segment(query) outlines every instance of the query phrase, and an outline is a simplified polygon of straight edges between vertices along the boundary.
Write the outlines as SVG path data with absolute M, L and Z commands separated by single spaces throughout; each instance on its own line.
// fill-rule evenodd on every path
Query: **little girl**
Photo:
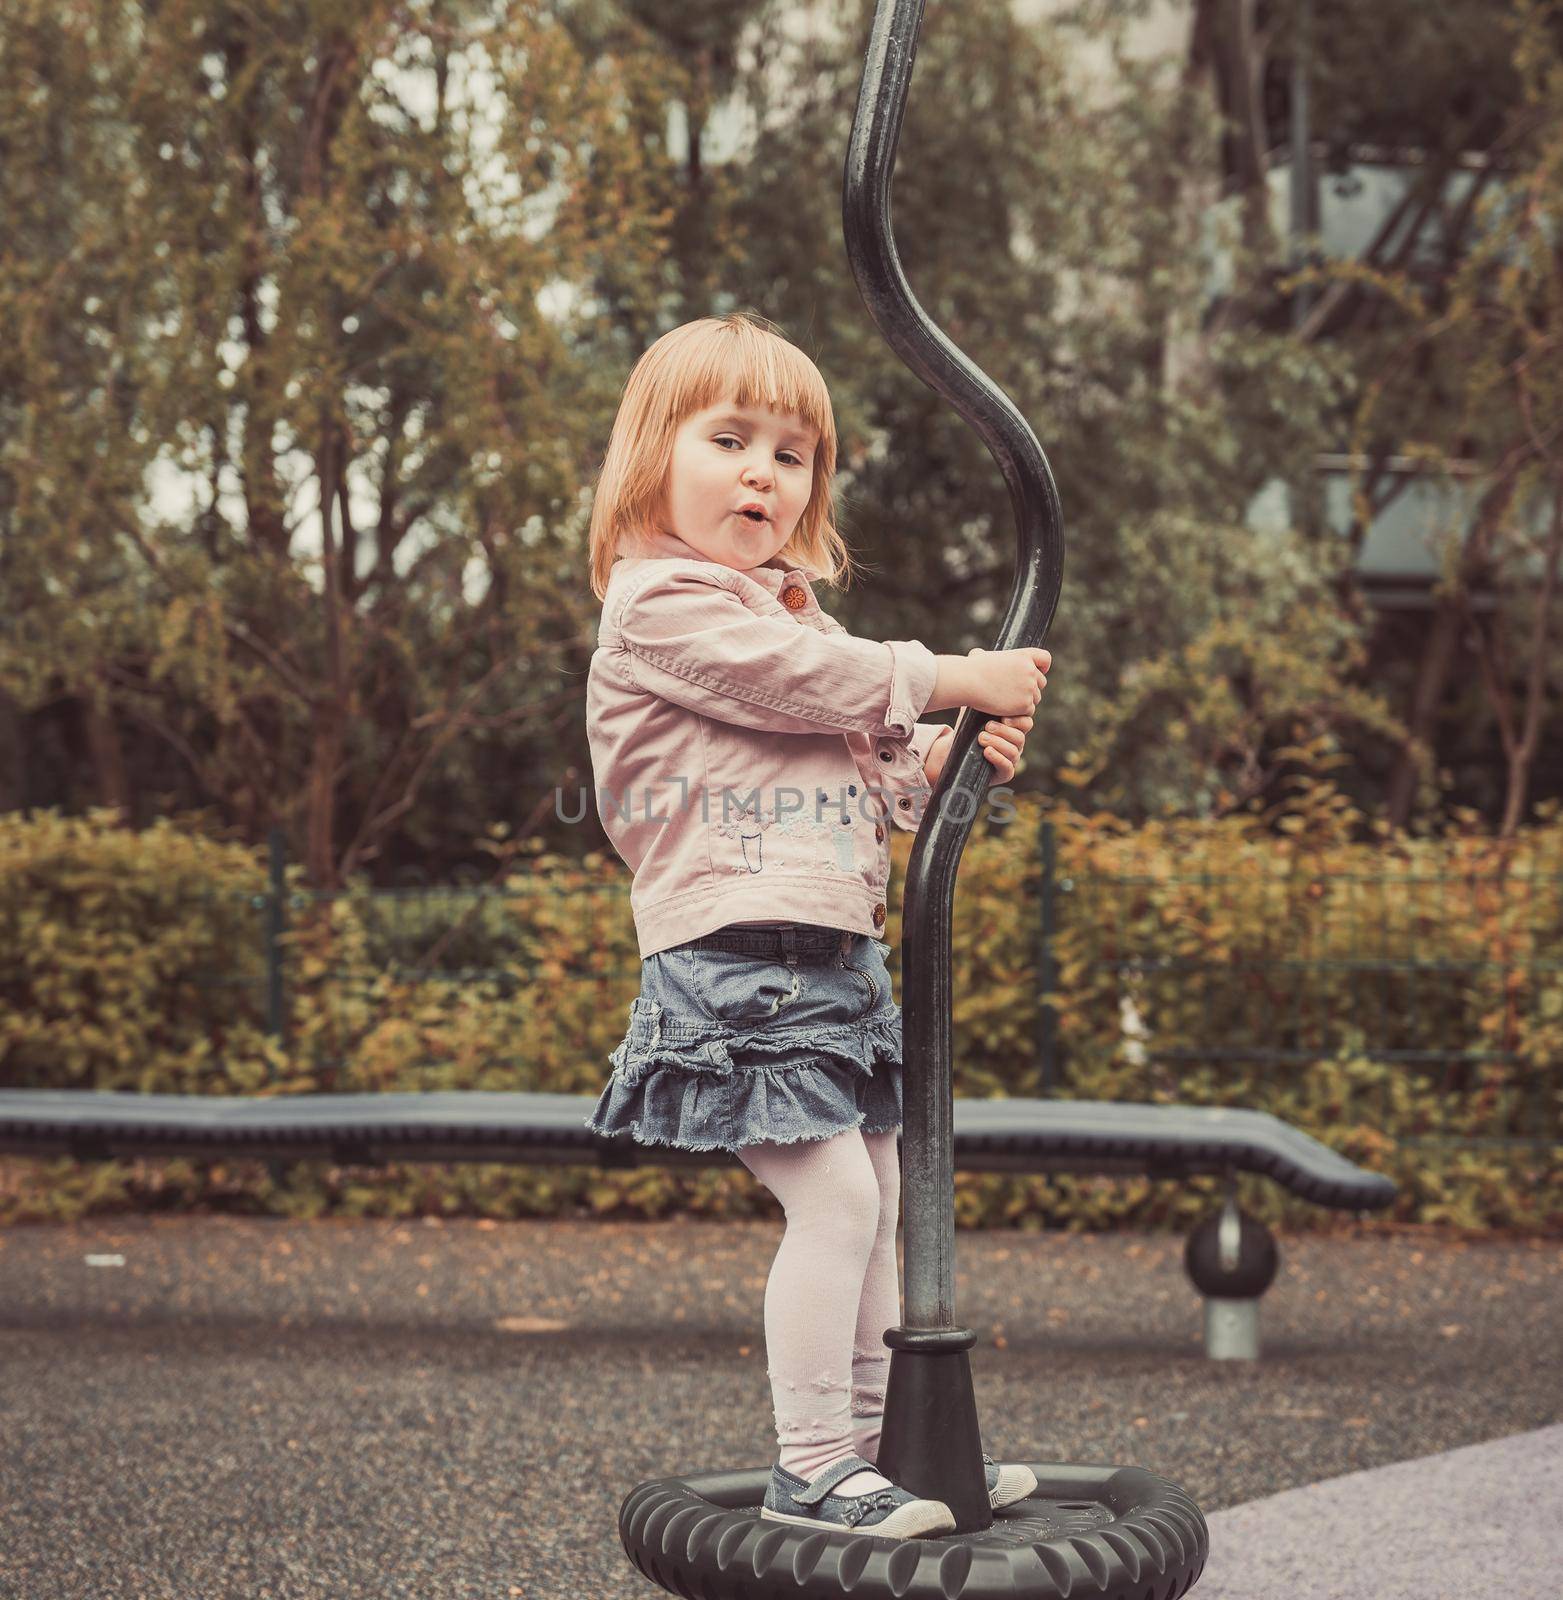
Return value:
M 890 825 L 916 830 L 953 731 L 916 718 L 923 712 L 982 705 L 997 714 L 980 737 L 991 762 L 1008 779 L 1046 680 L 1049 652 L 1033 649 L 937 656 L 919 642 L 854 638 L 818 607 L 810 581 L 840 582 L 852 564 L 832 518 L 836 436 L 830 399 L 816 366 L 759 318 L 737 315 L 693 321 L 664 335 L 639 359 L 626 384 L 598 483 L 589 536 L 594 593 L 605 602 L 588 680 L 588 730 L 599 813 L 610 841 L 634 873 L 631 900 L 643 973 L 609 1082 L 587 1124 L 599 1133 L 697 1151 L 730 1149 L 783 1206 L 787 1225 L 765 1289 L 765 1333 L 779 1450 L 761 1516 L 905 1539 L 954 1529 L 947 1506 L 915 1497 L 875 1472 L 889 1355 L 882 1334 L 901 1320 L 895 1239 L 900 1202 L 901 1022 L 884 959 Z M 1030 1470 L 985 1462 L 992 1505 L 1012 1504 L 1036 1487 Z

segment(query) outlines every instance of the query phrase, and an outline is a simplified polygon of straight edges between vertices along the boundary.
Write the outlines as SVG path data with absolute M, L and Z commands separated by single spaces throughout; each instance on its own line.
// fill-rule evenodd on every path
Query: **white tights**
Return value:
M 876 1461 L 890 1354 L 883 1341 L 884 1331 L 902 1321 L 895 1242 L 900 1202 L 900 1175 L 895 1132 L 868 1135 L 852 1130 L 825 1140 L 753 1144 L 737 1151 L 744 1164 L 782 1204 L 787 1225 L 767 1282 L 764 1307 L 766 1346 L 782 1468 L 808 1480 L 851 1453 Z M 840 1486 L 846 1492 L 874 1486 L 859 1472 Z

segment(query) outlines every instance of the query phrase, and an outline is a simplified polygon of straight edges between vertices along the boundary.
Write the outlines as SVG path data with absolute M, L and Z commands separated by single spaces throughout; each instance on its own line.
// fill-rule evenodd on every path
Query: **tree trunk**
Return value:
M 130 823 L 130 808 L 121 741 L 116 724 L 100 705 L 89 689 L 79 697 L 82 720 L 93 768 L 95 789 L 99 805 L 120 810 L 122 822 Z
M 1515 833 L 1527 806 L 1530 777 L 1538 743 L 1546 698 L 1548 641 L 1554 601 L 1557 593 L 1560 560 L 1563 556 L 1563 478 L 1555 490 L 1553 519 L 1546 552 L 1543 585 L 1537 599 L 1531 647 L 1523 731 L 1509 752 L 1508 785 L 1500 837 L 1509 838 Z
M 1172 303 L 1162 335 L 1161 381 L 1163 395 L 1170 399 L 1181 394 L 1196 396 L 1209 392 L 1209 338 L 1201 327 L 1197 308 Z M 1196 237 L 1200 222 L 1222 195 L 1223 172 L 1200 159 L 1190 140 L 1183 139 L 1177 177 L 1165 202 L 1179 238 Z M 1214 65 L 1209 5 L 1203 4 L 1194 8 L 1187 56 L 1182 76 L 1185 91 L 1204 94 L 1221 103 Z
M 1218 105 L 1228 125 L 1222 142 L 1225 174 L 1241 195 L 1244 239 L 1248 247 L 1269 256 L 1274 241 L 1269 216 L 1265 122 L 1262 95 L 1265 43 L 1256 26 L 1256 0 L 1198 0 L 1191 46 L 1191 65 L 1208 60 Z
M 252 540 L 279 560 L 286 557 L 288 540 L 282 492 L 277 479 L 273 443 L 276 415 L 271 388 L 269 342 L 261 321 L 260 293 L 267 271 L 265 245 L 266 219 L 259 162 L 259 143 L 254 128 L 262 116 L 258 105 L 259 88 L 253 83 L 240 110 L 241 187 L 244 198 L 243 270 L 239 287 L 240 316 L 248 355 L 248 376 L 251 398 L 245 407 L 239 449 L 239 474 L 246 507 L 246 530 Z M 227 82 L 242 79 L 249 57 L 248 39 L 236 35 L 227 46 Z M 217 461 L 227 455 L 223 435 L 219 433 Z
M 307 786 L 306 863 L 311 886 L 330 890 L 340 886 L 335 851 L 335 806 L 345 740 L 345 728 L 353 690 L 350 665 L 352 616 L 350 591 L 342 576 L 342 545 L 335 536 L 334 523 L 345 482 L 348 436 L 336 413 L 337 395 L 329 396 L 321 407 L 317 470 L 320 486 L 321 546 L 327 682 L 313 697 L 311 760 Z M 300 188 L 310 198 L 324 199 L 330 186 L 332 144 L 351 88 L 350 74 L 355 62 L 354 40 L 338 32 L 321 49 L 314 87 L 306 110 Z M 341 310 L 335 290 L 327 295 L 330 328 L 340 329 Z
M 319 459 L 321 526 L 321 561 L 324 589 L 327 682 L 314 698 L 311 759 L 307 790 L 306 864 L 311 886 L 326 891 L 338 887 L 334 831 L 336 790 L 343 749 L 349 687 L 346 665 L 345 614 L 339 579 L 339 551 L 332 526 L 340 471 L 340 438 L 333 421 L 325 421 Z
M 1408 727 L 1412 736 L 1432 754 L 1437 715 L 1458 645 L 1469 592 L 1487 578 L 1488 555 L 1496 529 L 1507 514 L 1517 488 L 1518 474 L 1533 450 L 1529 439 L 1511 449 L 1496 469 L 1492 487 L 1486 492 L 1474 516 L 1449 593 L 1439 598 L 1420 668 Z M 1412 748 L 1403 749 L 1390 782 L 1388 820 L 1396 829 L 1406 826 L 1414 797 L 1417 766 Z
M 1432 756 L 1436 750 L 1436 719 L 1457 651 L 1465 608 L 1458 593 L 1442 597 L 1435 611 L 1418 674 L 1408 726 L 1413 739 Z M 1393 829 L 1402 829 L 1407 825 L 1415 795 L 1419 767 L 1413 747 L 1406 747 L 1400 752 L 1389 784 L 1388 819 Z
M 10 695 L 0 689 L 0 813 L 19 811 L 24 807 L 27 793 L 26 777 L 28 745 L 26 729 L 19 705 Z
M 1186 89 L 1205 89 L 1225 121 L 1219 160 L 1213 169 L 1204 166 L 1190 149 L 1181 164 L 1185 174 L 1178 194 L 1168 199 L 1174 215 L 1204 216 L 1225 191 L 1234 190 L 1240 195 L 1245 245 L 1259 263 L 1272 259 L 1275 242 L 1269 219 L 1268 169 L 1262 87 L 1267 42 L 1255 25 L 1255 0 L 1196 0 L 1183 79 Z M 1252 310 L 1257 285 L 1239 271 L 1230 290 L 1202 327 L 1184 326 L 1175 312 L 1163 337 L 1162 372 L 1164 392 L 1197 394 L 1207 384 L 1211 343 Z

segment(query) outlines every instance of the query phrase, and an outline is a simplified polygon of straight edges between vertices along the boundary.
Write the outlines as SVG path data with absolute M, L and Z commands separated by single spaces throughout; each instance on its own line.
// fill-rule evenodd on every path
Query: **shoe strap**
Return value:
M 791 1497 L 797 1504 L 809 1507 L 820 1505 L 835 1487 L 855 1473 L 863 1471 L 877 1471 L 873 1464 L 853 1454 L 825 1469 L 818 1477 L 809 1481 L 804 1488 L 793 1493 Z

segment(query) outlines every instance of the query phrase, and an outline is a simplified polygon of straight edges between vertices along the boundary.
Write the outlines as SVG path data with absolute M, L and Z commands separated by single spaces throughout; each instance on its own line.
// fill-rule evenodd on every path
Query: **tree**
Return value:
M 1360 535 L 1391 498 L 1381 487 L 1390 459 L 1415 462 L 1422 481 L 1445 484 L 1452 517 L 1440 531 L 1444 568 L 1411 689 L 1409 743 L 1390 778 L 1388 820 L 1402 826 L 1410 817 L 1418 776 L 1432 758 L 1438 714 L 1464 643 L 1471 651 L 1508 766 L 1500 832 L 1511 835 L 1524 815 L 1541 729 L 1558 712 L 1562 684 L 1548 642 L 1558 627 L 1559 495 L 1563 479 L 1563 388 L 1558 325 L 1563 283 L 1556 230 L 1563 194 L 1563 17 L 1533 0 L 1516 0 L 1503 15 L 1464 13 L 1467 40 L 1480 43 L 1488 85 L 1505 75 L 1510 91 L 1487 101 L 1465 84 L 1446 125 L 1429 129 L 1428 177 L 1406 196 L 1419 198 L 1414 218 L 1389 218 L 1379 238 L 1397 237 L 1391 223 L 1407 221 L 1393 256 L 1375 247 L 1365 259 L 1304 275 L 1327 286 L 1303 336 L 1329 335 L 1349 350 L 1360 374 L 1360 398 L 1352 423 L 1352 456 L 1367 462 L 1355 485 L 1355 531 Z M 1468 182 L 1452 183 L 1463 163 Z M 1439 253 L 1429 261 L 1429 232 Z
M 1000 475 L 969 429 L 890 354 L 861 307 L 839 241 L 841 171 L 872 1 L 471 0 L 362 8 L 331 0 L 200 9 L 105 0 L 61 14 L 29 0 L 0 19 L 0 350 L 0 580 L 22 600 L 0 625 L 0 707 L 78 706 L 98 799 L 173 807 L 200 802 L 251 838 L 287 820 L 323 884 L 372 862 L 453 861 L 453 841 L 545 811 L 548 789 L 587 772 L 582 695 L 597 614 L 584 578 L 586 499 L 628 367 L 669 326 L 740 305 L 768 314 L 821 363 L 838 409 L 843 523 L 873 582 L 824 600 L 852 628 L 956 651 L 987 643 L 1010 579 L 1012 517 Z M 1407 335 L 1372 275 L 1423 271 L 1389 227 L 1358 277 L 1325 280 L 1295 329 L 1287 243 L 1268 227 L 1268 161 L 1284 128 L 1295 1 L 1190 0 L 1186 51 L 1142 60 L 1128 33 L 1145 0 L 1085 0 L 1038 22 L 1003 0 L 968 0 L 927 13 L 893 196 L 900 257 L 924 306 L 1032 419 L 1059 478 L 1070 538 L 1053 682 L 1024 782 L 1046 784 L 1060 766 L 1125 815 L 1219 811 L 1271 797 L 1303 747 L 1382 753 L 1407 738 L 1362 667 L 1370 617 L 1351 576 L 1355 551 L 1297 494 L 1292 516 L 1256 520 L 1255 498 L 1279 481 L 1304 490 Z M 1314 0 L 1310 80 L 1328 148 L 1406 128 L 1445 164 L 1515 125 L 1494 114 L 1519 81 L 1474 0 L 1443 8 Z M 1423 365 L 1371 408 L 1364 518 L 1407 438 L 1447 437 L 1457 374 Z M 1444 215 L 1450 273 L 1478 235 L 1476 201 Z M 1358 57 L 1387 28 L 1409 64 L 1386 85 Z M 181 513 L 148 485 L 178 469 L 202 487 Z M 751 126 L 738 150 L 718 150 L 714 126 L 740 106 Z M 1399 221 L 1438 215 L 1448 186 L 1433 176 Z M 1088 49 L 1114 63 L 1106 79 L 1081 70 Z
M 1449 579 L 1439 595 L 1438 625 L 1458 616 L 1472 647 L 1509 765 L 1501 833 L 1511 835 L 1526 811 L 1531 773 L 1543 723 L 1559 707 L 1563 683 L 1550 642 L 1559 626 L 1559 565 L 1563 550 L 1563 266 L 1556 231 L 1563 201 L 1563 39 L 1543 8 L 1522 2 L 1512 23 L 1515 68 L 1524 92 L 1507 126 L 1514 164 L 1483 210 L 1483 239 L 1456 271 L 1445 312 L 1422 333 L 1443 343 L 1449 368 L 1463 375 L 1458 421 L 1429 453 L 1442 470 L 1453 470 L 1452 450 L 1475 450 L 1493 466 L 1476 515 L 1460 538 Z M 1424 664 L 1428 698 L 1449 657 L 1439 652 Z M 1486 628 L 1473 597 L 1485 587 L 1499 600 Z
M 187 768 L 199 798 L 253 838 L 275 819 L 294 821 L 316 884 L 335 884 L 418 818 L 450 826 L 431 796 L 472 787 L 472 734 L 501 735 L 510 754 L 551 750 L 558 718 L 577 709 L 578 690 L 548 683 L 549 667 L 578 660 L 590 624 L 581 585 L 582 487 L 593 469 L 606 376 L 590 357 L 605 315 L 591 303 L 554 316 L 542 308 L 594 274 L 649 282 L 665 252 L 667 165 L 644 135 L 659 62 L 646 40 L 610 59 L 587 57 L 539 3 L 358 5 L 339 0 L 186 7 L 112 0 L 62 9 L 27 0 L 0 21 L 0 329 L 0 568 L 9 601 L 0 641 L 0 686 L 24 709 L 69 696 L 94 718 L 100 799 L 128 805 L 119 746 L 125 724 L 147 730 Z M 154 512 L 148 483 L 175 475 L 201 485 L 184 512 Z
M 1245 520 L 1252 499 L 1272 478 L 1306 475 L 1344 398 L 1337 354 L 1297 348 L 1272 290 L 1269 327 L 1255 317 L 1206 330 L 1214 301 L 1209 204 L 1190 204 L 1190 171 L 1218 171 L 1221 124 L 1207 87 L 1174 59 L 1138 60 L 1125 48 L 1122 16 L 1093 14 L 1021 22 L 1005 0 L 976 0 L 927 13 L 898 158 L 892 212 L 900 257 L 920 303 L 1031 419 L 1057 475 L 1069 533 L 1063 602 L 1049 642 L 1057 665 L 1034 744 L 1033 781 L 1042 782 L 1075 750 L 1072 771 L 1096 773 L 1084 798 L 1139 815 L 1170 809 L 1222 810 L 1277 779 L 1279 762 L 1250 769 L 1251 751 L 1212 765 L 1210 740 L 1160 740 L 1150 760 L 1141 733 L 1146 716 L 1174 722 L 1178 707 L 1209 699 L 1190 664 L 1226 660 L 1240 638 L 1252 657 L 1286 620 L 1288 642 L 1326 676 L 1313 685 L 1325 724 L 1386 723 L 1370 693 L 1347 693 L 1351 643 L 1362 629 L 1324 586 L 1338 556 L 1332 544 L 1283 528 L 1256 535 Z M 956 413 L 888 356 L 841 264 L 840 171 L 872 5 L 855 1 L 819 8 L 835 25 L 799 43 L 772 18 L 755 50 L 773 69 L 752 82 L 756 128 L 732 225 L 745 259 L 734 293 L 776 319 L 817 355 L 838 403 L 846 524 L 873 581 L 841 599 L 842 619 L 877 637 L 915 635 L 956 651 L 987 643 L 1012 574 L 1012 517 L 1000 473 Z M 1257 708 L 1248 699 L 1272 678 L 1252 673 L 1234 689 L 1246 726 L 1267 728 L 1276 748 L 1292 744 L 1288 700 Z M 1080 69 L 1087 45 L 1111 49 L 1116 71 L 1103 87 Z M 1102 743 L 1106 728 L 1121 728 L 1125 743 Z

